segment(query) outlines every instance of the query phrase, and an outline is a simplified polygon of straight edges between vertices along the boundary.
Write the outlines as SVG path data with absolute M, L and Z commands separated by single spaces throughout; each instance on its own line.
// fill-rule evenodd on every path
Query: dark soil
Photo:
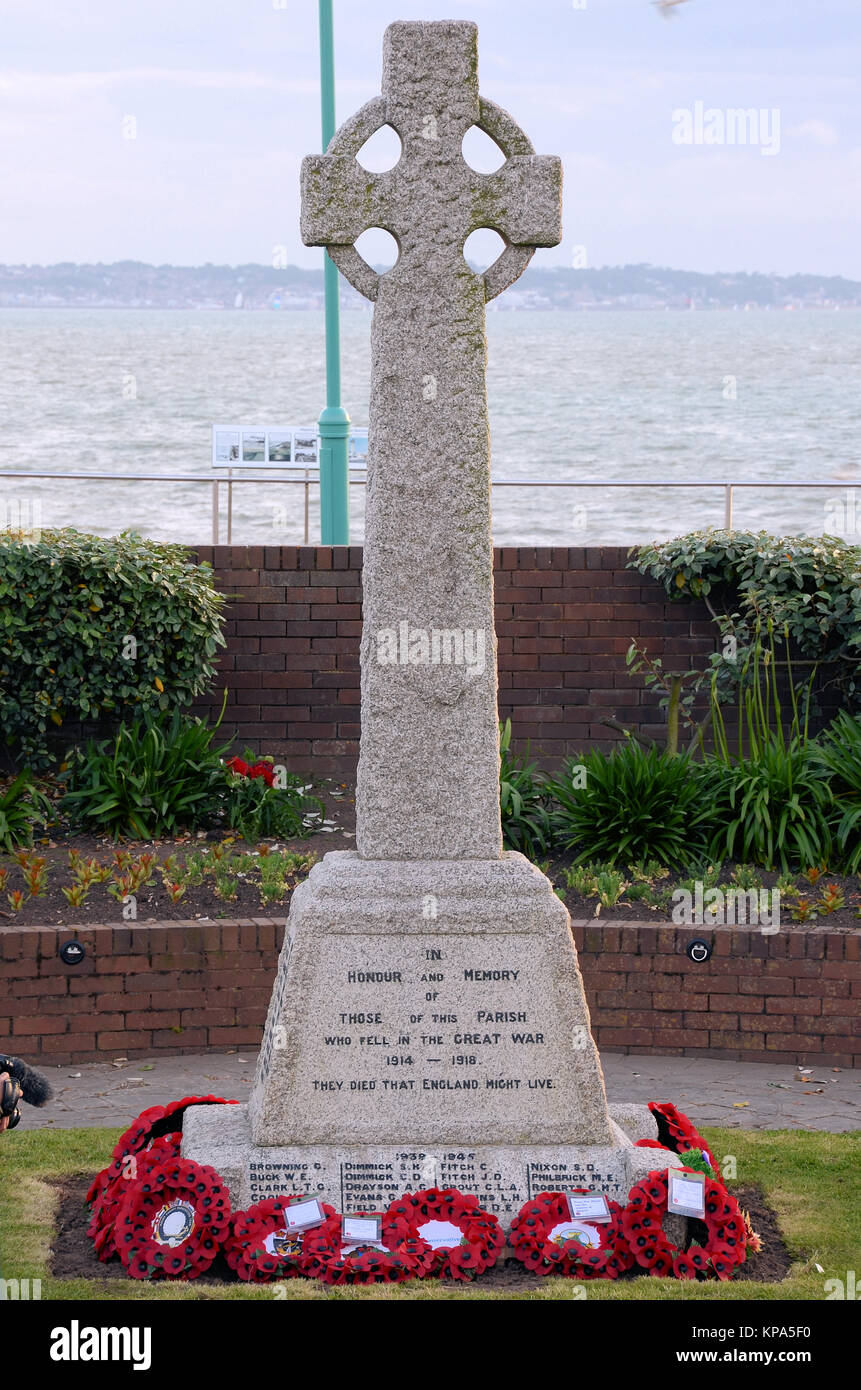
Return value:
M 784 891 L 781 900 L 781 925 L 827 927 L 828 931 L 860 929 L 861 923 L 861 877 L 813 870 L 811 874 L 813 881 L 805 874 L 793 875 L 797 896 L 791 896 Z M 548 866 L 542 865 L 562 897 L 573 920 L 595 918 L 616 923 L 652 921 L 657 925 L 672 921 L 673 902 L 655 905 L 642 897 L 630 902 L 625 895 L 611 906 L 602 906 L 597 895 L 583 896 L 567 886 L 567 872 L 572 868 L 573 856 L 553 858 Z M 673 872 L 653 884 L 653 893 L 670 893 L 682 880 L 689 880 L 698 876 L 692 868 Z M 770 889 L 776 887 L 781 874 L 757 868 L 755 888 Z M 723 865 L 717 886 L 723 889 L 740 887 L 732 876 L 738 867 L 733 861 Z M 824 911 L 823 894 L 835 890 L 844 900 L 844 906 Z M 797 905 L 803 900 L 818 911 L 798 914 Z
M 37 897 L 29 896 L 20 910 L 13 912 L 8 895 L 13 889 L 26 890 L 21 868 L 13 856 L 0 854 L 0 871 L 7 870 L 8 879 L 0 894 L 0 927 L 54 925 L 80 928 L 89 924 L 116 923 L 123 926 L 121 902 L 108 891 L 108 883 L 93 884 L 83 904 L 72 908 L 61 891 L 75 882 L 69 863 L 69 850 L 76 850 L 85 858 L 95 858 L 103 865 L 113 865 L 115 850 L 126 850 L 135 858 L 145 852 L 155 853 L 159 862 L 174 854 L 181 862 L 190 854 L 227 841 L 236 855 L 261 848 L 223 833 L 198 833 L 175 839 L 147 841 L 122 840 L 78 834 L 59 839 L 36 839 L 32 852 L 46 859 L 46 889 Z M 235 898 L 220 896 L 210 876 L 197 886 L 189 885 L 183 897 L 174 902 L 164 887 L 160 873 L 156 870 L 153 883 L 136 894 L 136 922 L 235 919 L 245 917 L 287 917 L 292 887 L 280 900 L 263 902 L 257 883 L 234 879 Z M 326 829 L 306 838 L 262 841 L 264 846 L 299 854 L 314 854 L 319 858 L 331 850 L 355 849 L 355 812 L 352 788 L 329 785 L 314 791 L 325 802 Z
M 84 1278 L 95 1280 L 115 1280 L 129 1278 L 117 1256 L 104 1264 L 96 1258 L 91 1239 L 86 1235 L 90 1212 L 85 1202 L 85 1196 L 94 1175 L 74 1174 L 53 1183 L 60 1191 L 55 1233 L 49 1261 L 50 1272 L 54 1277 L 63 1279 Z M 758 1282 L 777 1282 L 785 1278 L 791 1266 L 791 1259 L 783 1241 L 775 1215 L 758 1186 L 732 1190 L 742 1209 L 748 1212 L 754 1229 L 762 1237 L 763 1247 L 759 1254 L 747 1260 L 739 1277 Z M 489 1290 L 519 1292 L 534 1291 L 540 1284 L 540 1278 L 525 1273 L 519 1262 L 504 1257 L 479 1279 L 480 1286 Z M 201 1287 L 207 1283 L 223 1284 L 237 1282 L 236 1277 L 220 1256 L 198 1283 Z M 444 1288 L 453 1289 L 465 1287 L 454 1281 L 441 1281 Z M 624 1279 L 646 1277 L 643 1273 L 631 1271 Z
M 201 832 L 170 840 L 116 842 L 106 837 L 79 835 L 36 841 L 33 852 L 47 859 L 47 888 L 37 897 L 28 897 L 20 911 L 11 910 L 8 892 L 25 887 L 21 869 L 14 857 L 0 854 L 0 869 L 9 873 L 5 887 L 0 881 L 0 927 L 54 925 L 79 928 L 91 923 L 123 924 L 121 903 L 108 892 L 108 884 L 93 884 L 83 905 L 71 908 L 61 890 L 75 882 L 68 858 L 70 849 L 111 866 L 116 849 L 125 849 L 135 858 L 144 852 L 155 853 L 159 862 L 174 854 L 182 862 L 189 854 L 229 840 L 234 855 L 260 849 L 259 845 L 236 841 L 226 835 Z M 287 917 L 293 883 L 279 900 L 264 902 L 254 874 L 232 880 L 236 895 L 228 898 L 218 892 L 210 875 L 200 885 L 189 885 L 183 897 L 174 903 L 156 870 L 153 883 L 136 894 L 137 922 L 240 919 L 248 916 Z M 825 872 L 816 877 L 814 883 L 801 873 L 794 878 L 799 897 L 784 895 L 781 905 L 782 923 L 835 930 L 858 930 L 861 919 L 861 878 Z M 602 905 L 597 895 L 583 896 L 567 886 L 567 872 L 572 866 L 572 855 L 556 857 L 543 866 L 575 920 L 592 919 L 617 923 L 650 921 L 659 924 L 672 921 L 672 901 L 656 904 L 643 897 L 629 902 L 625 893 L 613 905 Z M 262 842 L 266 847 L 320 857 L 330 851 L 355 848 L 355 816 L 354 789 L 346 784 L 328 783 L 314 790 L 325 802 L 326 829 L 304 839 Z M 680 880 L 697 876 L 689 868 L 653 882 L 652 895 L 669 894 Z M 846 905 L 827 912 L 821 911 L 825 889 L 836 889 Z M 775 888 L 779 874 L 757 869 L 756 887 Z M 731 877 L 737 865 L 728 863 L 720 875 L 720 886 L 738 887 Z M 811 915 L 797 919 L 795 909 L 800 897 L 810 903 Z

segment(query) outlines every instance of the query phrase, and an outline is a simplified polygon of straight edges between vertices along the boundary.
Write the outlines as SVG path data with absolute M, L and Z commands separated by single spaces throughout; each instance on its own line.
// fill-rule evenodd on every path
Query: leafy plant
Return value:
M 22 871 L 22 876 L 31 896 L 36 897 L 44 896 L 48 877 L 47 862 L 44 857 L 33 857 Z
M 50 763 L 56 730 L 72 723 L 120 717 L 132 709 L 147 713 L 183 708 L 210 686 L 217 648 L 224 645 L 221 629 L 223 599 L 215 589 L 210 567 L 191 563 L 184 547 L 161 543 L 129 533 L 109 539 L 70 530 L 42 531 L 38 539 L 11 530 L 0 534 L 0 736 L 35 768 Z
M 107 884 L 107 890 L 117 901 L 122 902 L 133 895 L 133 887 L 131 875 L 127 872 L 115 874 L 111 882 Z
M 817 906 L 820 915 L 830 915 L 846 906 L 846 900 L 838 885 L 834 883 L 829 883 L 823 889 Z
M 631 866 L 631 873 L 633 881 L 652 884 L 656 881 L 667 877 L 669 872 L 668 868 L 656 860 L 649 860 L 642 863 L 638 862 Z
M 22 771 L 0 795 L 0 848 L 9 854 L 18 847 L 31 844 L 35 826 L 44 826 L 52 808 L 47 798 L 33 783 L 29 773 Z
M 771 739 L 754 757 L 727 763 L 711 759 L 701 770 L 702 794 L 711 804 L 715 825 L 711 840 L 711 852 L 785 871 L 830 852 L 832 799 L 829 788 L 811 762 L 808 749 L 797 742 L 783 748 Z
M 600 905 L 605 908 L 614 906 L 620 899 L 627 886 L 626 880 L 623 874 L 615 869 L 604 869 L 597 876 L 597 890 Z
M 187 885 L 196 887 L 201 885 L 210 863 L 209 856 L 204 852 L 196 851 L 186 857 L 182 878 Z
M 286 882 L 287 870 L 281 855 L 276 854 L 267 856 L 259 862 L 261 903 L 265 905 L 271 902 L 280 900 L 286 892 Z
M 740 662 L 754 637 L 757 620 L 784 635 L 787 648 L 791 641 L 805 661 L 815 664 L 840 691 L 850 708 L 861 702 L 861 549 L 834 537 L 776 537 L 764 532 L 724 531 L 709 528 L 668 541 L 639 547 L 629 565 L 661 582 L 670 598 L 688 601 L 695 597 L 706 603 L 724 639 L 730 639 Z
M 316 856 L 312 854 L 294 854 L 284 852 L 271 852 L 259 859 L 261 905 L 284 899 L 288 890 L 294 886 L 299 877 L 304 877 L 315 862 Z
M 637 902 L 642 901 L 650 905 L 653 892 L 653 887 L 648 883 L 639 881 L 629 883 L 625 889 L 624 895 L 627 900 L 631 902 Z
M 595 866 L 591 865 L 574 865 L 568 868 L 565 873 L 566 881 L 569 888 L 583 898 L 593 897 L 597 893 L 598 887 L 597 872 Z
M 63 886 L 61 890 L 64 896 L 70 905 L 75 908 L 81 907 L 84 903 L 88 895 L 88 888 L 80 882 L 76 882 L 70 886 Z
M 225 859 L 217 866 L 215 874 L 215 892 L 222 900 L 231 901 L 236 900 L 238 889 L 236 878 L 236 868 L 231 859 Z
M 793 921 L 799 923 L 811 920 L 818 915 L 818 908 L 810 899 L 804 896 L 798 896 L 794 903 L 790 906 L 790 916 Z
M 695 895 L 697 888 L 700 883 L 704 892 L 714 889 L 719 885 L 723 867 L 721 862 L 690 865 L 690 877 L 679 879 L 676 883 L 676 888 L 685 890 Z
M 815 861 L 830 853 L 833 796 L 820 768 L 813 761 L 808 731 L 810 684 L 799 697 L 789 668 L 790 713 L 785 719 L 778 688 L 773 630 L 769 624 L 765 643 L 759 629 L 744 662 L 739 688 L 738 747 L 731 750 L 715 682 L 711 696 L 716 753 L 705 761 L 700 774 L 703 791 L 712 806 L 714 822 L 711 853 L 786 871 L 791 867 Z
M 777 879 L 775 885 L 782 897 L 794 897 L 798 896 L 798 890 L 795 880 L 795 875 L 791 873 L 781 873 Z
M 120 727 L 112 739 L 88 743 L 85 749 L 71 756 L 67 776 L 67 791 L 61 806 L 77 824 L 119 836 L 150 839 L 213 824 L 224 804 L 228 777 L 220 757 L 229 745 L 212 747 L 218 723 L 213 730 L 200 720 L 176 711 L 169 715 L 144 716 Z
M 811 757 L 830 774 L 835 801 L 834 830 L 837 842 L 847 870 L 854 873 L 861 869 L 861 718 L 851 715 L 845 710 L 839 713 L 823 736 L 811 748 Z
M 72 861 L 72 853 L 70 850 L 70 863 L 74 871 L 77 882 L 87 889 L 95 883 L 104 883 L 111 877 L 111 868 L 107 865 L 101 865 L 96 858 L 83 859 L 81 855 L 77 854 L 76 858 Z
M 228 772 L 229 794 L 226 803 L 226 822 L 242 839 L 252 842 L 261 838 L 301 838 L 312 834 L 322 824 L 325 809 L 322 801 L 310 793 L 307 786 L 300 777 L 291 774 L 281 775 L 284 785 L 268 786 L 263 778 L 251 778 Z
M 665 751 L 671 756 L 679 752 L 681 728 L 685 728 L 689 736 L 688 751 L 692 752 L 702 741 L 701 722 L 694 718 L 694 709 L 698 695 L 708 678 L 707 670 L 668 671 L 659 657 L 650 657 L 645 648 L 632 641 L 626 654 L 626 664 L 631 675 L 642 675 L 647 690 L 661 692 L 658 704 L 667 714 L 667 727 Z M 630 730 L 630 736 L 647 747 L 653 744 L 654 740 L 635 730 Z M 615 728 L 624 728 L 612 719 L 604 719 L 600 722 Z
M 553 846 L 553 829 L 544 776 L 528 758 L 514 755 L 510 749 L 512 731 L 511 720 L 507 719 L 500 727 L 500 805 L 503 839 L 506 848 L 521 852 L 533 860 L 548 852 Z
M 735 885 L 745 891 L 761 887 L 761 878 L 754 867 L 748 864 L 737 864 L 730 877 Z
M 578 863 L 599 859 L 614 867 L 650 859 L 669 865 L 682 864 L 706 848 L 709 816 L 693 766 L 686 755 L 666 756 L 655 748 L 645 750 L 628 740 L 607 756 L 595 750 L 577 762 L 567 759 L 560 777 L 547 783 L 555 802 L 554 817 L 558 833 L 567 848 L 575 849 Z

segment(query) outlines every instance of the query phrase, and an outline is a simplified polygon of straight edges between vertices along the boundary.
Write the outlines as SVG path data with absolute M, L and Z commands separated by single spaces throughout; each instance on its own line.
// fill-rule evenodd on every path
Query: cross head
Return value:
M 325 246 L 343 274 L 366 297 L 376 300 L 380 278 L 355 249 L 355 241 L 367 228 L 380 227 L 391 233 L 399 248 L 398 261 L 387 276 L 413 285 L 471 273 L 463 257 L 464 242 L 475 229 L 491 228 L 501 236 L 506 248 L 483 276 L 486 299 L 492 298 L 520 275 L 537 247 L 555 246 L 561 239 L 561 161 L 555 156 L 536 156 L 529 140 L 507 113 L 479 95 L 477 69 L 477 26 L 466 22 L 396 22 L 387 28 L 384 41 L 382 95 L 368 103 L 336 133 L 325 155 L 305 158 L 302 169 L 302 236 L 305 244 Z M 367 139 L 384 124 L 393 127 L 402 142 L 401 156 L 395 167 L 379 175 L 364 170 L 355 157 Z M 466 163 L 462 151 L 463 137 L 475 125 L 497 142 L 507 160 L 495 173 L 479 174 Z

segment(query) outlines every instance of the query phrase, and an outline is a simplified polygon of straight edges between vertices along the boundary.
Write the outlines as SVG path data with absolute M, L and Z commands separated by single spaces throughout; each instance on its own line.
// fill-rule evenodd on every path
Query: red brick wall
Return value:
M 788 927 L 773 936 L 744 930 L 605 923 L 576 924 L 574 930 L 598 1045 L 608 1051 L 720 1057 L 726 1059 L 844 1066 L 861 1065 L 861 928 L 848 932 L 819 927 Z M 74 934 L 67 929 L 0 927 L 3 989 L 0 995 L 0 1047 L 44 1064 L 140 1056 L 155 1052 L 193 1053 L 259 1044 L 274 975 L 284 921 L 262 918 L 240 922 L 89 926 L 78 934 L 88 951 L 82 965 L 67 968 L 58 957 L 59 946 Z M 693 964 L 685 954 L 685 945 L 696 936 L 713 941 L 713 956 L 704 965 Z
M 636 925 L 593 922 L 573 928 L 592 1015 L 593 1033 L 600 1048 L 613 1051 L 708 1056 L 759 1062 L 815 1063 L 848 1067 L 861 1065 L 861 930 L 829 931 L 827 927 L 784 926 L 774 935 L 729 927 L 711 928 L 648 924 Z M 711 942 L 713 953 L 709 961 L 697 965 L 685 955 L 686 945 L 696 937 Z
M 550 763 L 591 743 L 609 744 L 615 736 L 598 721 L 607 715 L 660 738 L 664 728 L 656 698 L 628 675 L 624 656 L 632 638 L 647 639 L 649 653 L 683 669 L 715 648 L 714 628 L 704 605 L 670 602 L 659 585 L 626 568 L 625 548 L 508 547 L 495 550 L 496 614 L 501 718 L 511 716 L 518 745 L 530 740 L 533 753 Z M 217 585 L 229 598 L 226 633 L 228 643 L 210 699 L 197 705 L 200 713 L 217 712 L 225 684 L 229 693 L 224 728 L 255 749 L 282 757 L 290 769 L 350 778 L 355 771 L 359 731 L 359 640 L 361 629 L 361 547 L 199 547 L 196 555 L 214 566 Z

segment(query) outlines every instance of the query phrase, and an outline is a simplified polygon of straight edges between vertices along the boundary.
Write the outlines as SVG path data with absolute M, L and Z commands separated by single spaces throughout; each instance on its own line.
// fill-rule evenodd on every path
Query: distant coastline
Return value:
M 261 265 L 180 267 L 120 261 L 113 264 L 60 264 L 52 266 L 0 266 L 0 308 L 67 308 L 217 310 L 314 310 L 323 308 L 322 271 L 289 266 L 274 268 Z M 529 269 L 514 288 L 494 303 L 499 311 L 538 310 L 788 310 L 861 308 L 861 283 L 846 278 L 800 274 L 785 276 L 745 272 L 709 273 L 681 271 L 641 264 L 591 269 L 557 267 Z M 370 306 L 342 280 L 342 304 L 345 309 L 366 309 Z

